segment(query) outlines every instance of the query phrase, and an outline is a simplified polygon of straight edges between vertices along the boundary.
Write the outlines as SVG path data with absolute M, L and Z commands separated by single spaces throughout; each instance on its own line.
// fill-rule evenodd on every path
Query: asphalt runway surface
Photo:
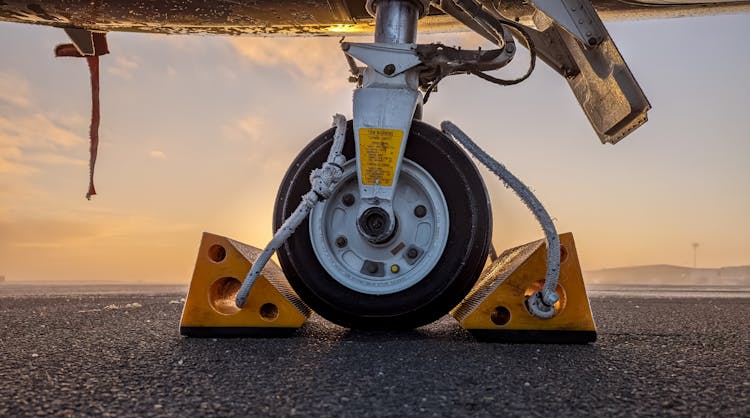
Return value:
M 262 339 L 201 339 L 180 337 L 178 327 L 184 290 L 172 288 L 75 288 L 8 290 L 7 284 L 0 287 L 0 416 L 48 415 L 59 416 L 373 416 L 636 416 L 750 416 L 750 298 L 716 297 L 647 297 L 622 293 L 591 296 L 591 302 L 600 337 L 596 343 L 587 345 L 500 344 L 476 342 L 449 317 L 411 332 L 383 333 L 352 331 L 334 326 L 315 316 L 294 337 Z

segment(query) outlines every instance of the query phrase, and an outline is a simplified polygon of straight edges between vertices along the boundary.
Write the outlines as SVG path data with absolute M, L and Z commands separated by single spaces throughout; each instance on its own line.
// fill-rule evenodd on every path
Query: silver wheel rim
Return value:
M 357 292 L 375 295 L 392 294 L 406 289 L 416 284 L 429 274 L 440 259 L 447 243 L 449 224 L 447 203 L 439 186 L 428 172 L 412 161 L 404 158 L 393 200 L 393 209 L 398 225 L 394 236 L 385 243 L 374 245 L 367 241 L 359 232 L 356 225 L 358 213 L 359 197 L 354 160 L 348 161 L 343 168 L 343 176 L 329 199 L 317 204 L 311 212 L 309 222 L 311 243 L 318 260 L 331 277 L 344 286 Z M 354 203 L 348 206 L 341 200 L 349 193 L 355 197 Z M 414 209 L 421 205 L 426 209 L 420 218 Z M 373 264 L 378 266 L 378 270 L 373 272 Z

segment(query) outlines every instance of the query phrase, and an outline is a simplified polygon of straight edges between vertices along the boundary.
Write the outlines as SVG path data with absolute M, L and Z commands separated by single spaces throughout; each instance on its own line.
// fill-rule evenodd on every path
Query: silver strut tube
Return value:
M 418 7 L 413 0 L 379 0 L 376 4 L 376 12 L 375 43 L 390 43 L 394 44 L 415 43 L 417 34 L 417 24 L 419 16 L 419 12 Z

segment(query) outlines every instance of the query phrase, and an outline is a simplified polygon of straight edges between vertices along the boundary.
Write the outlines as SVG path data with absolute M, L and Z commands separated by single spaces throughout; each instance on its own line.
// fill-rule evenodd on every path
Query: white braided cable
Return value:
M 462 131 L 450 121 L 441 122 L 441 130 L 461 144 L 467 151 L 492 172 L 499 177 L 505 186 L 513 190 L 534 215 L 544 231 L 547 244 L 547 269 L 543 288 L 541 292 L 536 292 L 530 296 L 527 302 L 530 312 L 536 316 L 547 319 L 554 316 L 554 304 L 560 299 L 555 290 L 559 279 L 560 263 L 560 242 L 553 221 L 541 203 L 525 184 L 516 177 L 501 164 L 495 160 L 475 143 Z
M 302 200 L 293 213 L 287 218 L 252 266 L 241 286 L 236 297 L 235 303 L 240 309 L 244 306 L 254 283 L 264 267 L 275 251 L 280 248 L 306 218 L 317 202 L 324 200 L 330 196 L 336 184 L 342 176 L 342 167 L 345 161 L 342 151 L 345 139 L 347 119 L 342 114 L 336 114 L 333 118 L 336 129 L 331 147 L 327 159 L 320 168 L 313 170 L 310 175 L 311 190 L 302 196 Z

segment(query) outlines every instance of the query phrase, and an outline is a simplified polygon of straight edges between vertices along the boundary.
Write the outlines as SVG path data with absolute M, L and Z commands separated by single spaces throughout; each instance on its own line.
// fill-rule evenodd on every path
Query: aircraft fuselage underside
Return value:
M 248 0 L 219 1 L 199 0 L 112 0 L 104 3 L 85 0 L 43 0 L 32 2 L 26 1 L 6 0 L 0 3 L 0 21 L 39 24 L 61 27 L 81 27 L 102 31 L 124 31 L 162 33 L 207 33 L 233 35 L 245 34 L 266 36 L 365 34 L 374 32 L 375 21 L 366 10 L 366 0 Z M 603 20 L 657 18 L 745 12 L 750 11 L 750 1 L 640 0 L 625 1 L 617 0 L 592 0 L 593 5 Z M 420 21 L 419 30 L 425 32 L 441 32 L 466 30 L 465 26 L 446 13 L 431 7 Z M 530 2 L 523 0 L 493 1 L 506 17 L 528 25 L 532 22 L 535 9 Z

